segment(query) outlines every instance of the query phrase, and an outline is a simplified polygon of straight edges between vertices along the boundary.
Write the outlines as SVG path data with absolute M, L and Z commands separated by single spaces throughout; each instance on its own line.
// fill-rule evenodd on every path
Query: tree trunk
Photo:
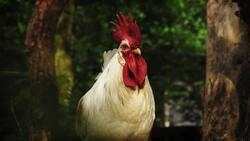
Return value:
M 250 140 L 250 119 L 249 121 L 250 113 L 250 48 L 249 44 L 250 40 L 249 35 L 249 17 L 248 15 L 250 7 L 250 1 L 246 0 L 241 0 L 233 2 L 232 0 L 207 0 L 207 16 L 208 36 L 207 47 L 206 70 L 206 74 L 204 94 L 202 95 L 203 101 L 203 140 L 206 141 L 236 141 L 234 140 L 246 141 Z
M 31 141 L 41 141 L 56 140 L 57 119 L 58 110 L 58 93 L 56 81 L 55 66 L 55 52 L 54 41 L 55 31 L 59 15 L 67 1 L 68 0 L 36 0 L 36 6 L 33 11 L 32 17 L 28 25 L 26 38 L 27 54 L 28 63 L 29 71 L 29 77 L 31 81 L 31 86 L 30 91 L 31 95 L 30 99 L 31 111 L 31 120 L 30 131 L 29 136 Z

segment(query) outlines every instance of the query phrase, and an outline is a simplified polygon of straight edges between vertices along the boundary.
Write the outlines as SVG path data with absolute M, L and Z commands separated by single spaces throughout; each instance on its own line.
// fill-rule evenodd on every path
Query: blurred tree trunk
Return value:
M 207 16 L 208 36 L 207 47 L 206 70 L 205 88 L 203 97 L 203 141 L 246 141 L 250 140 L 250 61 L 250 34 L 249 25 L 250 1 L 244 0 L 235 1 L 229 0 L 207 0 Z
M 36 5 L 33 11 L 32 17 L 28 25 L 26 38 L 27 54 L 28 63 L 29 71 L 29 75 L 31 82 L 31 86 L 30 91 L 31 95 L 30 99 L 31 113 L 31 121 L 29 137 L 30 135 L 30 141 L 41 141 L 56 140 L 56 131 L 58 124 L 57 125 L 58 115 L 58 93 L 56 81 L 55 66 L 55 50 L 54 41 L 55 31 L 58 19 L 63 8 L 67 1 L 68 0 L 36 0 Z

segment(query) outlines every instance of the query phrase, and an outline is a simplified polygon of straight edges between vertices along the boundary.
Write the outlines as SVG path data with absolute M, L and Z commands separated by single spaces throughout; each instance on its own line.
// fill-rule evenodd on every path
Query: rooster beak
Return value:
M 134 54 L 141 55 L 141 50 L 138 48 L 134 49 L 133 50 Z

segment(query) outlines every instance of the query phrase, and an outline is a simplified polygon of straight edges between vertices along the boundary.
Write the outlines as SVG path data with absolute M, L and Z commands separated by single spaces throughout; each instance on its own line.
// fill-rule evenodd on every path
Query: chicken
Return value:
M 97 80 L 90 90 L 79 100 L 77 111 L 77 119 L 76 128 L 78 135 L 82 137 L 84 141 L 148 141 L 150 133 L 155 117 L 155 104 L 153 94 L 147 75 L 147 65 L 144 59 L 141 55 L 140 47 L 141 43 L 141 35 L 140 30 L 136 22 L 129 17 L 125 17 L 122 13 L 117 13 L 118 23 L 114 23 L 113 40 L 120 45 L 118 48 L 104 53 L 104 64 L 102 73 L 98 76 Z

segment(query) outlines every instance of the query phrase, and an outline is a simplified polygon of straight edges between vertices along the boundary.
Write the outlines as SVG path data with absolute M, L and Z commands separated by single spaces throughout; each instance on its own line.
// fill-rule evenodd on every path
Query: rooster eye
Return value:
M 129 49 L 130 48 L 126 45 L 122 45 L 121 48 L 123 51 L 128 51 Z

